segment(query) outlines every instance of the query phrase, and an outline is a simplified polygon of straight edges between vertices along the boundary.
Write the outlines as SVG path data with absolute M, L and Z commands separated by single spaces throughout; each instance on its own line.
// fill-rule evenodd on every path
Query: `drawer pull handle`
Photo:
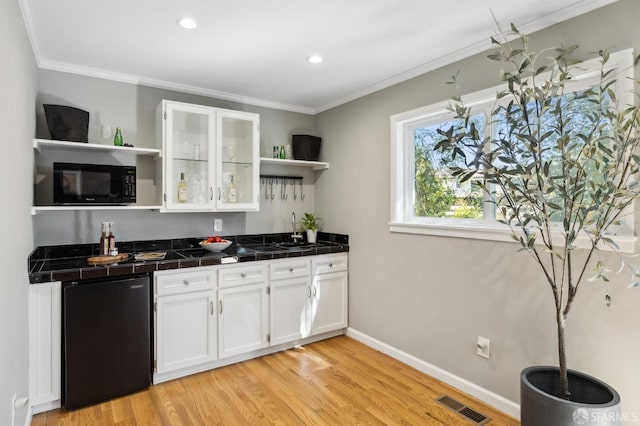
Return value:
M 189 285 L 190 283 L 190 281 L 186 279 L 184 279 L 183 282 L 184 285 Z
M 211 301 L 210 304 L 210 314 L 212 315 L 214 314 L 214 310 L 213 301 Z
M 246 278 L 246 274 L 245 273 L 241 273 L 241 277 L 244 278 Z
M 223 310 L 223 306 L 222 301 L 219 301 L 219 313 L 222 314 Z
M 292 268 L 291 266 L 289 269 L 289 272 L 293 272 L 294 270 L 293 266 Z
M 317 293 L 317 289 L 314 285 L 313 290 L 313 297 L 316 297 Z
M 310 285 L 308 289 L 309 290 L 308 297 L 311 298 L 312 294 L 312 289 Z

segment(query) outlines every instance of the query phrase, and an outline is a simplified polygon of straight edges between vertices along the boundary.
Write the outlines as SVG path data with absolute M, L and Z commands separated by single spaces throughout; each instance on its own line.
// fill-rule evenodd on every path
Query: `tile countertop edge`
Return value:
M 115 265 L 73 267 L 59 270 L 42 270 L 45 261 L 68 258 L 81 259 L 96 255 L 98 244 L 90 243 L 88 244 L 75 244 L 63 246 L 41 246 L 34 249 L 28 259 L 28 267 L 30 284 L 37 284 L 55 281 L 71 281 L 129 275 L 165 270 L 216 265 L 222 264 L 222 257 L 207 257 L 146 261 Z M 237 257 L 236 263 L 315 255 L 349 252 L 348 235 L 323 232 L 318 232 L 318 241 L 321 245 L 305 249 L 273 251 L 253 248 L 254 253 L 230 255 L 225 257 Z M 124 252 L 149 251 L 168 251 L 195 248 L 193 244 L 205 238 L 203 237 L 162 240 L 126 241 L 117 244 L 118 248 Z M 290 241 L 290 233 L 265 234 L 225 236 L 223 238 L 231 240 L 237 245 L 266 245 Z M 50 257 L 47 255 L 62 252 L 71 253 L 71 256 Z

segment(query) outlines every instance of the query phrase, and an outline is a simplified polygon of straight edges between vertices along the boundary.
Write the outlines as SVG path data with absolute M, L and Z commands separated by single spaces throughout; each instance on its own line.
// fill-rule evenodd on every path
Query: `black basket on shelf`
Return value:
M 292 150 L 294 159 L 299 160 L 314 161 L 318 161 L 322 138 L 309 135 L 292 135 Z
M 48 129 L 53 140 L 68 141 L 88 143 L 89 112 L 76 108 L 68 106 L 59 105 L 43 104 Z

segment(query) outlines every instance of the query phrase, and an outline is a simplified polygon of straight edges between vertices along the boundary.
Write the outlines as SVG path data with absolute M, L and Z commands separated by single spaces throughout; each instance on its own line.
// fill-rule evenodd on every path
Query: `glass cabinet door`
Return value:
M 218 109 L 217 114 L 217 156 L 218 160 L 217 175 L 217 210 L 251 211 L 259 209 L 258 197 L 259 183 L 259 115 L 250 113 Z
M 215 208 L 213 182 L 214 177 L 213 168 L 215 156 L 214 148 L 215 126 L 215 112 L 212 108 L 167 101 L 163 101 L 164 105 L 164 159 L 165 205 L 167 210 L 212 210 Z

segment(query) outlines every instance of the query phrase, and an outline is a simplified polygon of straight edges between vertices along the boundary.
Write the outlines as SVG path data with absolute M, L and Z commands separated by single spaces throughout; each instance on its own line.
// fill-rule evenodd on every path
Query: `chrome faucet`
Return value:
M 293 233 L 291 236 L 291 237 L 294 241 L 294 242 L 299 239 L 301 240 L 303 238 L 302 234 L 297 233 L 296 222 L 295 212 L 292 212 L 292 229 Z

